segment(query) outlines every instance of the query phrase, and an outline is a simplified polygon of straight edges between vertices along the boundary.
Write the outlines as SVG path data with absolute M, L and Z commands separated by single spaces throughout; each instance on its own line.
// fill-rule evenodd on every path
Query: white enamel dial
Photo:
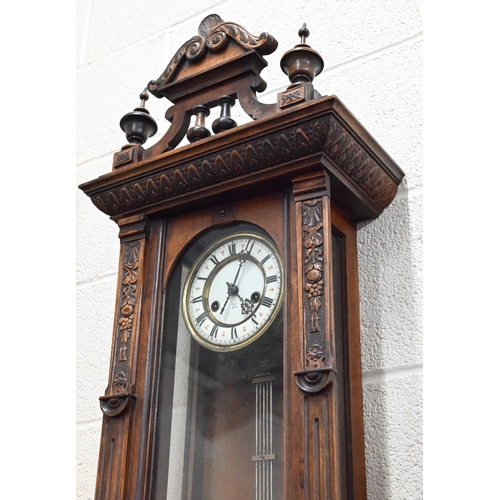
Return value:
M 202 254 L 191 270 L 184 289 L 183 302 L 183 312 L 185 321 L 193 337 L 203 345 L 214 350 L 227 350 L 240 348 L 259 337 L 273 321 L 281 304 L 283 291 L 283 274 L 281 260 L 274 244 L 262 236 L 251 233 L 238 233 L 219 240 Z

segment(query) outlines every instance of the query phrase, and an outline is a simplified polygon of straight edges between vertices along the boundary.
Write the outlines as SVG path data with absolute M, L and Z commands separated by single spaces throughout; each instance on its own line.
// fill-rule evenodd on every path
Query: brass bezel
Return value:
M 209 246 L 196 260 L 191 268 L 184 284 L 182 299 L 182 312 L 184 321 L 188 330 L 194 339 L 201 345 L 213 351 L 222 352 L 232 351 L 240 349 L 248 345 L 258 339 L 269 327 L 274 321 L 282 306 L 284 287 L 284 270 L 282 258 L 277 246 L 271 239 L 258 233 L 243 231 L 239 231 L 218 239 Z M 280 288 L 277 302 L 270 316 L 264 324 L 250 337 L 240 342 L 229 345 L 221 345 L 209 342 L 198 333 L 192 322 L 188 309 L 189 291 L 193 282 L 194 278 L 198 273 L 200 265 L 215 250 L 229 241 L 239 238 L 246 238 L 258 240 L 264 243 L 271 251 L 274 255 L 279 265 L 280 281 Z M 204 305 L 204 311 L 212 318 L 212 314 L 208 310 L 208 304 L 206 298 L 209 292 L 204 290 L 202 301 Z M 213 279 L 219 266 L 216 266 L 210 274 L 209 278 L 205 287 L 206 290 L 209 284 Z M 227 265 L 227 262 L 238 258 L 236 253 L 236 255 L 223 260 L 220 264 Z M 257 259 L 251 258 L 254 262 L 258 263 Z

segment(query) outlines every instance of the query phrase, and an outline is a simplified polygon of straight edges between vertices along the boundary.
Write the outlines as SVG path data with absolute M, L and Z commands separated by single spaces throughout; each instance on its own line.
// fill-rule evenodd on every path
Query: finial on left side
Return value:
M 150 116 L 149 112 L 145 107 L 145 103 L 149 98 L 149 94 L 146 88 L 140 95 L 141 102 L 140 107 L 136 108 L 131 112 L 124 115 L 120 121 L 120 127 L 125 132 L 127 140 L 130 144 L 143 145 L 148 139 L 148 138 L 156 134 L 158 128 L 156 122 L 153 117 Z

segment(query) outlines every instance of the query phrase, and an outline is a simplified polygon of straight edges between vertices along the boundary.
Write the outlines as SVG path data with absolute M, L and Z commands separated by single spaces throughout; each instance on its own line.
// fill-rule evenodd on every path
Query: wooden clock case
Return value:
M 277 41 L 265 32 L 256 38 L 240 26 L 212 15 L 202 21 L 198 34 L 183 45 L 159 78 L 148 84 L 149 93 L 174 103 L 165 116 L 172 124 L 163 137 L 147 150 L 142 144 L 155 130 L 143 103 L 121 123 L 131 142 L 115 155 L 112 172 L 79 186 L 98 208 L 118 224 L 121 246 L 114 329 L 108 386 L 100 402 L 104 414 L 95 499 L 159 499 L 154 490 L 155 477 L 169 465 L 155 459 L 155 441 L 161 418 L 168 423 L 168 415 L 158 418 L 158 396 L 161 383 L 163 316 L 168 309 L 164 296 L 177 261 L 191 242 L 206 231 L 244 222 L 262 228 L 276 243 L 283 256 L 285 291 L 282 307 L 283 354 L 282 442 L 283 456 L 279 466 L 282 488 L 277 499 L 365 499 L 366 493 L 357 270 L 356 223 L 376 218 L 390 204 L 404 175 L 401 170 L 336 96 L 320 97 L 311 83 L 322 68 L 322 58 L 304 42 L 308 31 L 303 27 L 301 43 L 286 54 L 281 63 L 292 84 L 278 96 L 277 104 L 261 104 L 255 95 L 266 87 L 259 73 L 267 64 L 262 56 L 276 50 Z M 235 98 L 254 121 L 238 126 L 231 122 L 228 109 Z M 216 134 L 211 136 L 203 121 L 211 109 L 221 105 L 222 114 Z M 194 140 L 191 145 L 175 148 L 186 134 Z M 189 128 L 194 115 L 196 124 Z

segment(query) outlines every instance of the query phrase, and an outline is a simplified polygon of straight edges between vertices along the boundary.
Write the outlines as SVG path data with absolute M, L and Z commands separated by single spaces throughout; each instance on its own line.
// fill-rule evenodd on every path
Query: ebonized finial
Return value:
M 141 102 L 140 107 L 136 108 L 131 112 L 124 115 L 120 121 L 120 127 L 125 132 L 127 139 L 130 144 L 136 144 L 141 145 L 145 143 L 148 138 L 156 134 L 158 128 L 156 122 L 153 117 L 150 116 L 149 112 L 145 107 L 145 103 L 149 98 L 149 94 L 146 87 L 140 95 Z

